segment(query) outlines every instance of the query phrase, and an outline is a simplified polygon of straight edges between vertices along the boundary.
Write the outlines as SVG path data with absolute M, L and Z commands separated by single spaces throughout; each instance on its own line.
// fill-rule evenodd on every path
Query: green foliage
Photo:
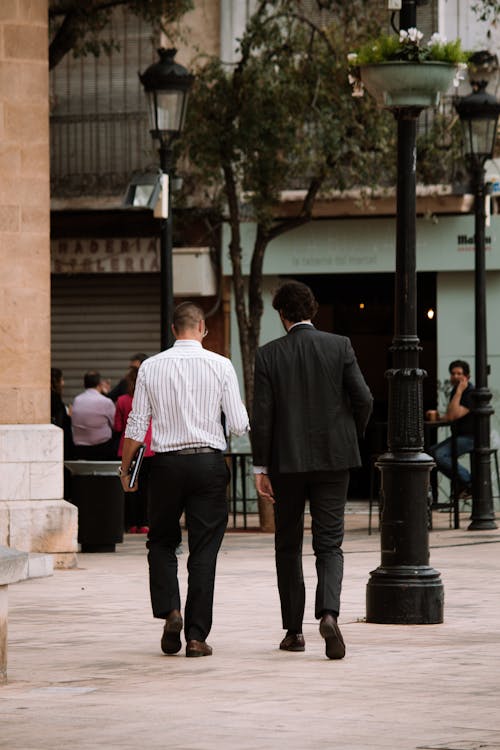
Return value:
M 120 47 L 114 38 L 102 37 L 102 33 L 109 25 L 113 9 L 123 6 L 137 16 L 152 24 L 153 28 L 163 31 L 166 35 L 170 37 L 171 25 L 193 6 L 192 0 L 49 0 L 49 34 L 50 38 L 49 55 L 49 65 L 52 70 L 70 50 L 76 58 L 90 54 L 98 56 L 103 52 L 109 54 Z
M 422 43 L 422 34 L 415 29 L 410 29 L 409 33 L 401 32 L 399 36 L 394 34 L 390 35 L 383 35 L 362 45 L 358 52 L 350 55 L 350 62 L 356 65 L 373 64 L 394 61 L 422 62 L 435 61 L 457 64 L 468 60 L 468 54 L 462 50 L 460 39 L 448 42 L 435 33 L 426 45 Z
M 479 20 L 489 22 L 495 24 L 500 16 L 500 2 L 497 0 L 480 0 L 472 4 L 472 9 L 477 15 Z
M 266 246 L 277 236 L 311 219 L 313 204 L 320 190 L 324 196 L 353 187 L 369 193 L 369 188 L 396 184 L 396 127 L 392 114 L 378 107 L 371 97 L 353 98 L 349 81 L 348 52 L 366 40 L 367 30 L 377 35 L 388 21 L 385 7 L 369 0 L 321 1 L 308 16 L 301 0 L 261 0 L 243 35 L 236 64 L 227 64 L 215 57 L 201 57 L 197 60 L 195 81 L 190 97 L 186 127 L 178 146 L 190 169 L 184 180 L 185 191 L 199 198 L 202 194 L 213 209 L 217 207 L 230 229 L 229 250 L 233 271 L 233 287 L 248 405 L 252 403 L 254 354 L 259 341 L 262 308 L 262 270 Z M 450 149 L 438 150 L 431 138 L 421 139 L 421 174 L 434 183 L 439 175 L 446 183 Z M 249 277 L 243 278 L 241 223 L 250 219 L 257 223 Z M 301 188 L 303 199 L 295 203 L 294 214 L 283 218 L 282 191 Z M 434 40 L 441 58 L 459 53 L 457 48 Z
M 469 53 L 461 49 L 461 41 L 457 38 L 456 40 L 442 44 L 436 44 L 429 48 L 430 52 L 429 60 L 452 63 L 468 62 Z
M 224 188 L 221 178 L 230 172 L 258 222 L 267 228 L 272 224 L 281 191 L 293 187 L 307 189 L 313 179 L 321 180 L 324 187 L 343 189 L 356 185 L 373 183 L 374 153 L 384 149 L 392 120 L 369 100 L 353 101 L 347 78 L 346 55 L 349 43 L 360 34 L 354 17 L 347 18 L 349 10 L 346 3 L 341 25 L 332 15 L 327 26 L 315 26 L 298 14 L 302 4 L 289 1 L 261 3 L 266 9 L 251 20 L 240 43 L 241 62 L 231 67 L 216 59 L 200 60 L 188 112 L 188 120 L 183 138 L 184 148 L 201 179 Z M 365 3 L 355 3 L 359 12 L 368 10 Z
M 455 111 L 446 113 L 442 112 L 433 112 L 432 121 L 426 131 L 417 138 L 417 180 L 422 183 L 431 185 L 446 184 L 463 179 L 462 139 L 460 124 Z

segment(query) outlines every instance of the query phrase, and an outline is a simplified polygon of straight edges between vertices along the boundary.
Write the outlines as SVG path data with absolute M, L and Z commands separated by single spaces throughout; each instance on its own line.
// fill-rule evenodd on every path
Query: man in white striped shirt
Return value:
M 185 301 L 174 310 L 173 329 L 176 341 L 173 347 L 146 360 L 139 369 L 132 409 L 127 422 L 120 473 L 124 490 L 128 491 L 128 472 L 133 455 L 142 442 L 152 418 L 152 463 L 150 479 L 148 554 L 151 601 L 154 616 L 166 620 L 161 645 L 164 654 L 176 654 L 181 648 L 180 634 L 183 626 L 175 551 L 181 540 L 180 517 L 185 512 L 189 549 L 188 570 L 189 574 L 185 613 L 186 657 L 211 655 L 212 651 L 206 640 L 211 628 L 216 561 L 227 523 L 228 513 L 226 491 L 229 475 L 223 454 L 227 444 L 221 419 L 224 413 L 227 431 L 240 435 L 249 429 L 248 415 L 241 399 L 235 371 L 229 359 L 202 348 L 202 341 L 207 332 L 203 312 L 197 305 Z

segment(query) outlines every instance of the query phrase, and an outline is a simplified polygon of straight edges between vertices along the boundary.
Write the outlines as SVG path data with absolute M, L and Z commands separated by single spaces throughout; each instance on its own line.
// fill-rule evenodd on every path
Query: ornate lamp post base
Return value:
M 377 464 L 382 476 L 383 498 L 383 510 L 381 530 L 381 565 L 370 574 L 366 592 L 366 616 L 368 622 L 387 624 L 434 624 L 443 622 L 444 591 L 439 572 L 429 566 L 428 535 L 427 521 L 428 517 L 427 499 L 428 493 L 429 472 L 434 462 L 423 452 L 401 453 L 387 453 L 381 456 Z
M 371 573 L 371 578 L 367 585 L 366 599 L 367 605 L 367 622 L 383 624 L 438 624 L 443 623 L 444 591 L 439 572 L 428 566 L 400 566 L 396 569 L 380 567 Z

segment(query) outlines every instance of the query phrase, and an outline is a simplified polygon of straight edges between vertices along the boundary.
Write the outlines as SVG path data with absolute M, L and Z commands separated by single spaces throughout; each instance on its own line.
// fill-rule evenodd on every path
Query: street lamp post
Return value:
M 429 624 L 442 622 L 444 594 L 440 574 L 429 565 L 428 517 L 427 508 L 430 470 L 434 464 L 430 456 L 423 452 L 423 380 L 425 373 L 419 366 L 420 345 L 417 332 L 416 223 L 416 125 L 422 107 L 405 106 L 393 109 L 398 129 L 396 248 L 394 335 L 391 349 L 393 357 L 392 368 L 386 373 L 389 383 L 388 451 L 379 458 L 377 465 L 381 472 L 382 504 L 381 533 L 381 565 L 371 573 L 366 592 L 366 614 L 368 623 Z M 402 0 L 400 15 L 400 29 L 416 27 L 416 0 Z
M 188 96 L 194 77 L 187 69 L 174 61 L 176 50 L 160 48 L 158 52 L 160 60 L 147 68 L 139 77 L 149 101 L 150 132 L 158 147 L 162 177 L 162 195 L 160 259 L 161 343 L 162 351 L 172 345 L 173 337 L 171 326 L 173 318 L 174 295 L 173 288 L 173 256 L 171 197 L 170 180 L 173 164 L 173 143 L 179 136 L 184 125 Z
M 500 109 L 500 104 L 495 97 L 485 91 L 486 81 L 473 82 L 473 93 L 455 100 L 455 107 L 461 121 L 466 162 L 472 178 L 474 189 L 475 221 L 475 386 L 473 394 L 474 434 L 474 449 L 472 459 L 472 510 L 469 530 L 497 529 L 493 505 L 491 478 L 490 416 L 494 413 L 490 403 L 492 396 L 488 386 L 486 303 L 485 222 L 485 162 L 493 157 Z

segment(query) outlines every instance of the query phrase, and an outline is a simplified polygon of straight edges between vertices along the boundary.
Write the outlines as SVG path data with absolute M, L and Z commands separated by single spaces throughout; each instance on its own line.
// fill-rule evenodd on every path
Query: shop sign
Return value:
M 58 274 L 67 273 L 71 274 L 112 273 L 154 273 L 160 271 L 159 243 L 156 238 L 68 238 L 52 240 L 51 245 L 51 272 Z
M 459 252 L 468 251 L 475 251 L 475 239 L 474 235 L 459 234 L 457 238 L 457 248 Z M 491 251 L 491 236 L 485 236 L 485 251 Z

